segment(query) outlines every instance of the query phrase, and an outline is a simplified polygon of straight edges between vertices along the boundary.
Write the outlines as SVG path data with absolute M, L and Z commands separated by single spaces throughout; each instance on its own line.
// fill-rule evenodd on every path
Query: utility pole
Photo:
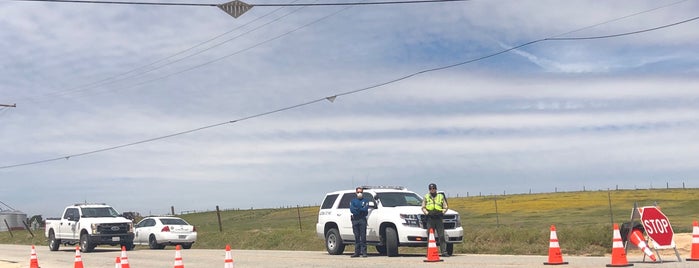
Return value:
M 8 107 L 15 108 L 16 106 L 16 104 L 8 105 L 10 104 L 0 104 L 0 107 Z

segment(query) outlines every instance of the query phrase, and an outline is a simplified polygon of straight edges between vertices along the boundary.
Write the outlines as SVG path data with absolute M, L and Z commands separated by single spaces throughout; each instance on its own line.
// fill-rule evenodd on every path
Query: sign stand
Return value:
M 640 223 L 645 229 L 645 235 L 649 245 L 653 245 L 652 247 L 660 262 L 664 262 L 657 249 L 674 249 L 678 262 L 682 262 L 682 261 L 674 241 L 674 232 L 666 216 L 655 206 L 638 207 L 637 203 L 634 203 L 634 207 L 631 214 L 630 227 L 626 235 L 627 238 L 630 237 L 631 233 L 636 222 Z M 625 249 L 628 250 L 629 246 L 629 239 L 627 239 L 625 245 Z M 662 235 L 662 242 L 657 241 L 658 239 L 657 235 Z M 647 208 L 648 214 L 647 212 L 644 218 L 644 212 Z M 643 262 L 645 262 L 646 255 L 644 253 Z M 657 236 L 654 240 L 652 236 Z

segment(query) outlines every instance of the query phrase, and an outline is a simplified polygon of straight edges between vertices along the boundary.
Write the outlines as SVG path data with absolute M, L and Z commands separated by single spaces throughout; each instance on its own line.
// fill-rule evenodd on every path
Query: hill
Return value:
M 676 233 L 691 233 L 692 221 L 697 218 L 697 208 L 699 204 L 699 189 L 644 189 L 636 190 L 593 191 L 459 197 L 448 197 L 450 208 L 460 212 L 465 233 L 464 243 L 455 247 L 455 253 L 548 255 L 549 226 L 555 225 L 563 254 L 576 255 L 604 255 L 611 251 L 612 222 L 617 223 L 629 221 L 634 203 L 644 206 L 657 204 L 669 218 Z M 236 249 L 324 250 L 324 242 L 315 235 L 318 206 L 268 209 L 240 210 L 224 210 L 220 212 L 221 227 L 216 211 L 179 215 L 197 227 L 199 238 L 193 248 L 222 248 L 229 244 Z M 28 231 L 13 231 L 13 237 L 7 232 L 0 233 L 0 243 L 46 245 L 42 230 L 38 230 L 32 238 Z M 687 235 L 678 235 L 675 239 L 680 248 L 688 249 Z M 422 249 L 406 249 L 400 250 L 422 252 Z

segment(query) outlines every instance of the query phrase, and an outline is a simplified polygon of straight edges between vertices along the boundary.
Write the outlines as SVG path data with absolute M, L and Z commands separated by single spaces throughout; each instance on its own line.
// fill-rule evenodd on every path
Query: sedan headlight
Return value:
M 401 220 L 402 218 L 405 222 L 403 224 L 404 226 L 417 227 L 422 227 L 422 223 L 420 215 L 412 214 L 400 214 Z

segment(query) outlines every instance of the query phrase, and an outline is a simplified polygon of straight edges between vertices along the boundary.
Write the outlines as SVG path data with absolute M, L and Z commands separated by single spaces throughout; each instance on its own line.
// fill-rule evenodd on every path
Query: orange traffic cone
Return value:
M 75 254 L 74 268 L 84 268 L 83 263 L 81 257 L 80 249 L 78 245 L 77 247 L 76 245 Z
M 647 255 L 652 261 L 656 261 L 656 258 L 651 250 L 643 238 L 643 235 L 639 229 L 633 229 L 633 230 L 629 238 L 629 241 L 635 245 L 643 251 L 645 255 Z
M 181 249 L 180 245 L 176 245 L 175 256 L 174 264 L 174 268 L 184 268 L 184 267 L 181 255 Z
M 233 268 L 234 266 L 234 261 L 233 261 L 231 252 L 230 245 L 226 245 L 226 250 L 224 264 L 224 268 Z
M 115 266 L 115 268 L 121 268 L 121 266 L 120 257 L 116 257 Z
M 688 261 L 699 261 L 699 225 L 696 219 L 693 223 L 692 245 L 691 252 L 691 258 L 685 259 Z
M 433 229 L 431 227 L 429 230 L 429 236 L 427 254 L 427 259 L 423 261 L 426 262 L 439 262 L 444 261 L 439 258 L 439 250 L 437 247 Z
M 128 258 L 126 254 L 126 251 L 125 246 L 122 246 L 121 256 L 120 258 L 121 268 L 130 268 L 129 261 L 128 263 Z
M 618 224 L 615 223 L 613 226 L 614 230 L 613 231 L 613 238 L 612 259 L 612 263 L 605 266 L 607 267 L 620 267 L 633 266 L 633 264 L 629 264 L 627 260 L 625 249 L 621 237 Z
M 557 237 L 556 230 L 554 225 L 551 225 L 550 230 L 550 234 L 549 253 L 548 262 L 544 262 L 543 264 L 548 265 L 557 265 L 568 264 L 568 262 L 564 262 L 562 258 L 562 256 L 559 244 Z
M 31 248 L 30 264 L 29 268 L 39 268 L 38 259 L 36 252 L 35 247 L 33 244 Z

